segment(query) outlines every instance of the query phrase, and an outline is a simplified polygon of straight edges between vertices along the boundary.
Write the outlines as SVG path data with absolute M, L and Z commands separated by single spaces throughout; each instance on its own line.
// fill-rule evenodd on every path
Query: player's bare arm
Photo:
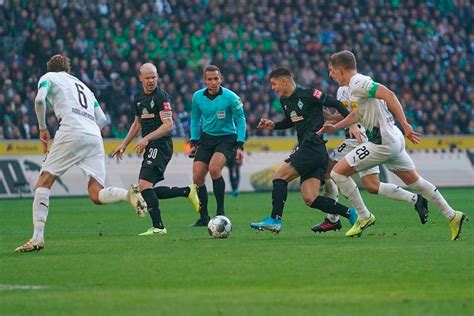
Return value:
M 386 102 L 389 109 L 395 116 L 400 122 L 404 131 L 406 137 L 414 144 L 418 144 L 420 141 L 421 134 L 415 132 L 411 126 L 408 122 L 404 113 L 403 108 L 397 97 L 393 91 L 382 85 L 379 85 L 375 94 L 376 98 L 384 100 Z
M 163 123 L 161 126 L 151 133 L 142 138 L 135 146 L 134 149 L 139 154 L 143 153 L 150 141 L 160 138 L 167 135 L 172 132 L 173 126 L 173 121 L 172 116 L 168 116 L 167 111 L 161 111 L 160 116 Z
M 339 113 L 333 113 L 326 107 L 324 107 L 323 112 L 323 114 L 325 122 L 332 124 L 335 124 L 345 118 Z
M 141 128 L 141 118 L 137 116 L 135 116 L 135 120 L 134 121 L 130 127 L 129 131 L 126 137 L 122 142 L 120 146 L 113 152 L 112 156 L 116 156 L 118 160 L 122 160 L 122 155 L 125 151 L 130 142 L 134 139 L 139 132 Z
M 333 133 L 338 130 L 342 129 L 346 127 L 354 124 L 357 123 L 356 113 L 355 109 L 347 116 L 342 120 L 335 124 L 325 124 L 321 129 L 316 132 L 319 136 L 320 135 L 324 133 Z

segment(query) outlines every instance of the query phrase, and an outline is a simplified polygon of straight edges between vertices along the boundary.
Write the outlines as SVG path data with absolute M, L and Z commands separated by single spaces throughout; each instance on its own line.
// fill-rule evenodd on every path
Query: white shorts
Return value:
M 52 146 L 42 166 L 41 172 L 47 172 L 55 176 L 60 176 L 73 166 L 78 166 L 85 174 L 88 178 L 92 177 L 104 186 L 106 174 L 105 167 L 105 155 L 102 137 L 83 133 L 75 133 L 58 131 L 55 136 Z
M 361 144 L 355 139 L 346 139 L 334 150 L 333 150 L 329 156 L 329 158 L 333 161 L 337 162 L 341 160 L 350 152 L 355 148 Z M 359 170 L 359 175 L 361 178 L 367 175 L 374 174 L 379 174 L 380 172 L 378 165 L 375 166 L 370 168 L 366 170 L 360 171 Z M 362 143 L 366 145 L 367 142 Z
M 371 142 L 360 144 L 345 156 L 345 158 L 349 165 L 355 168 L 359 172 L 370 169 L 371 168 L 383 164 L 391 171 L 408 171 L 415 170 L 415 166 L 412 159 L 405 150 L 405 141 L 403 135 L 399 135 L 401 136 L 398 142 L 378 145 Z

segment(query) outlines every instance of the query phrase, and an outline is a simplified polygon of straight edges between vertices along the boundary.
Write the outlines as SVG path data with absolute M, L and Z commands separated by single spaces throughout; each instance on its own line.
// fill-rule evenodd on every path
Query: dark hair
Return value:
M 70 59 L 67 57 L 63 56 L 59 54 L 55 54 L 57 55 L 52 56 L 47 63 L 47 71 L 50 72 L 59 72 L 64 71 L 69 73 L 70 69 Z
M 213 71 L 217 71 L 220 75 L 221 73 L 220 68 L 214 65 L 208 65 L 204 68 L 203 73 L 204 77 L 206 73 L 206 72 Z
M 328 61 L 330 65 L 336 68 L 340 68 L 354 70 L 357 68 L 356 59 L 353 53 L 347 50 L 345 50 L 333 54 L 329 57 L 329 61 Z
M 270 79 L 273 78 L 283 77 L 287 77 L 292 78 L 292 74 L 291 73 L 287 68 L 280 67 L 274 70 L 270 73 Z

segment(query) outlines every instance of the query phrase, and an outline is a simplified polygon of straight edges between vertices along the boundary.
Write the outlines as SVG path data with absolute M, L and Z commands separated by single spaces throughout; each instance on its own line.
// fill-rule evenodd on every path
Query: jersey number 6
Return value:
M 81 85 L 77 83 L 75 83 L 76 88 L 78 93 L 78 99 L 80 104 L 83 108 L 87 109 L 88 105 L 87 106 L 87 101 L 86 96 L 84 92 L 84 87 Z

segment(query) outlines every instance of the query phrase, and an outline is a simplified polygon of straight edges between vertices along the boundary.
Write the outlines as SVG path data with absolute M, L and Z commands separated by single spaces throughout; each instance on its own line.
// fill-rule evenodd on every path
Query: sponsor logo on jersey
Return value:
M 218 119 L 225 119 L 225 111 L 217 111 L 216 114 Z
M 141 118 L 148 119 L 156 117 L 154 113 L 149 113 L 147 109 L 145 107 L 142 111 L 142 112 Z
M 318 98 L 316 99 L 320 99 L 322 95 L 322 91 L 318 90 L 319 89 L 314 89 L 313 92 L 313 97 Z
M 303 106 L 304 106 L 303 102 L 299 99 L 297 105 L 300 110 L 302 110 Z
M 294 111 L 293 110 L 290 114 L 290 118 L 292 122 L 296 122 L 304 120 L 304 117 L 302 116 L 298 116 L 296 112 Z
M 143 114 L 142 113 L 141 118 L 146 119 L 154 118 L 155 116 L 155 114 L 153 113 L 149 113 L 151 114 Z

